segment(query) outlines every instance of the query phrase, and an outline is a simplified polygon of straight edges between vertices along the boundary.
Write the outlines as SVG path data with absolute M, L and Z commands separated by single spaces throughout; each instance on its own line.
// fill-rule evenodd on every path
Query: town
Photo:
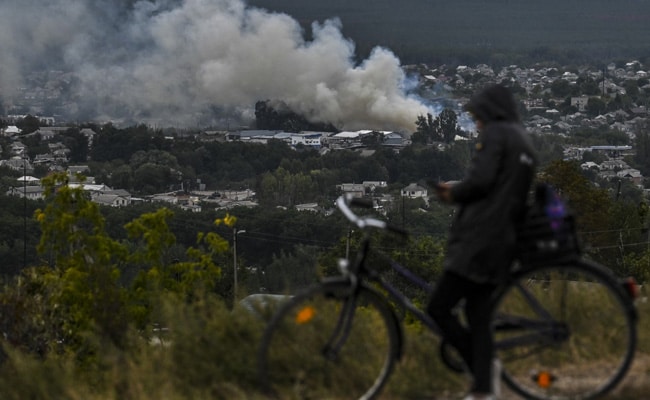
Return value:
M 562 149 L 564 159 L 583 160 L 585 153 L 599 155 L 581 164 L 583 168 L 604 179 L 626 179 L 643 190 L 646 181 L 642 171 L 627 164 L 624 157 L 635 154 L 635 139 L 639 132 L 647 134 L 650 118 L 650 75 L 639 61 L 611 63 L 604 68 L 541 66 L 529 68 L 512 65 L 496 70 L 483 63 L 473 67 L 464 65 L 431 67 L 424 65 L 405 66 L 405 71 L 418 79 L 417 94 L 436 98 L 438 107 L 450 108 L 457 114 L 460 127 L 456 140 L 466 140 L 476 134 L 471 124 L 462 123 L 462 106 L 474 90 L 485 84 L 499 82 L 511 87 L 521 101 L 524 124 L 531 133 L 542 135 L 557 135 L 566 139 Z M 42 174 L 53 171 L 68 171 L 74 184 L 77 172 L 87 177 L 82 186 L 98 204 L 118 207 L 144 201 L 165 202 L 191 211 L 200 211 L 202 207 L 229 208 L 239 205 L 253 206 L 257 204 L 254 190 L 208 187 L 199 180 L 183 188 L 183 183 L 169 191 L 154 194 L 130 193 L 126 188 L 110 187 L 104 182 L 96 182 L 84 160 L 71 161 L 61 135 L 72 126 L 54 117 L 42 114 L 58 100 L 62 100 L 61 81 L 71 78 L 66 74 L 55 71 L 35 81 L 42 84 L 24 89 L 20 98 L 3 107 L 8 113 L 0 117 L 3 148 L 0 164 L 23 174 L 7 193 L 32 199 L 41 199 L 43 188 L 38 184 Z M 282 141 L 293 148 L 314 149 L 321 153 L 346 149 L 368 155 L 373 151 L 369 144 L 378 144 L 398 152 L 412 143 L 413 132 L 364 130 L 331 132 L 319 131 L 285 132 L 287 131 L 243 128 L 238 130 L 215 129 L 176 130 L 165 138 L 170 141 L 191 138 L 200 142 L 218 142 L 267 143 L 272 140 Z M 603 129 L 620 134 L 619 143 L 583 145 L 571 137 L 579 129 L 596 130 Z M 401 196 L 428 198 L 427 188 L 411 183 L 401 189 Z M 364 182 L 338 182 L 338 190 L 363 193 Z M 99 132 L 90 128 L 80 128 L 80 132 L 90 149 Z M 25 131 L 17 127 L 29 117 L 38 121 Z M 295 204 L 298 209 L 316 209 L 317 203 Z M 38 143 L 38 151 L 28 148 L 27 143 Z M 428 143 L 444 149 L 444 142 Z M 27 113 L 15 114 L 16 109 Z M 374 182 L 364 184 L 375 187 Z M 41 176 L 34 176 L 37 170 Z

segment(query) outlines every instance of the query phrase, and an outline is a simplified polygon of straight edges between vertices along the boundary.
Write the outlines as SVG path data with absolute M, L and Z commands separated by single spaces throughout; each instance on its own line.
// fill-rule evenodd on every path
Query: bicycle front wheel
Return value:
M 516 273 L 514 281 L 501 295 L 495 309 L 495 343 L 497 354 L 503 364 L 503 379 L 514 391 L 528 399 L 549 399 L 566 400 L 591 399 L 612 389 L 623 377 L 630 366 L 636 346 L 636 314 L 632 300 L 610 273 L 600 266 L 584 261 L 577 261 L 569 265 L 543 266 Z
M 401 336 L 394 313 L 387 302 L 373 290 L 363 286 L 353 290 L 349 282 L 336 281 L 318 285 L 286 302 L 276 313 L 265 330 L 259 351 L 258 370 L 261 385 L 264 390 L 283 399 L 323 399 L 328 398 L 371 399 L 379 393 L 387 380 L 400 353 Z

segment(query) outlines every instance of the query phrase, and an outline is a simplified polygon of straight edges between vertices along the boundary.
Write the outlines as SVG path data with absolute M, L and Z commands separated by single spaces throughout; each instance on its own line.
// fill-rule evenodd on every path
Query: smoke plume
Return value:
M 56 69 L 71 72 L 73 77 L 69 87 L 77 104 L 76 115 L 95 119 L 155 121 L 160 124 L 191 126 L 201 122 L 206 114 L 250 118 L 257 100 L 279 100 L 314 122 L 329 122 L 343 129 L 397 129 L 412 131 L 417 116 L 430 112 L 424 104 L 408 94 L 407 80 L 397 57 L 389 50 L 377 46 L 364 61 L 356 62 L 354 43 L 342 36 L 340 22 L 336 19 L 313 23 L 309 41 L 296 20 L 287 15 L 250 7 L 240 0 L 171 0 L 139 1 L 119 0 L 107 2 L 100 0 L 20 0 L 0 3 L 0 99 L 6 102 L 18 95 L 30 72 Z

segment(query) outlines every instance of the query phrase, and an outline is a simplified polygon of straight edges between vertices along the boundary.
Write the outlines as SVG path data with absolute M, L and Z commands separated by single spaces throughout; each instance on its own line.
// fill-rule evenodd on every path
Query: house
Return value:
M 640 171 L 635 169 L 630 168 L 622 170 L 616 173 L 617 177 L 630 180 L 636 185 L 642 185 L 644 178 Z
M 406 187 L 402 189 L 401 193 L 402 197 L 413 198 L 421 198 L 428 199 L 428 193 L 427 189 L 415 183 L 412 183 Z
M 34 169 L 29 160 L 19 157 L 15 157 L 8 160 L 0 160 L 0 166 L 5 166 L 13 170 L 18 171 L 25 173 L 33 173 Z
M 21 133 L 21 129 L 20 129 L 14 125 L 10 126 L 9 126 L 2 131 L 2 135 L 5 136 L 11 137 L 12 136 L 17 135 Z
M 33 163 L 36 164 L 48 164 L 52 163 L 56 160 L 55 159 L 53 155 L 48 153 L 49 154 L 39 154 L 35 156 Z
M 349 193 L 354 197 L 363 197 L 365 194 L 365 186 L 362 184 L 349 183 L 345 183 L 343 184 L 337 185 L 337 189 L 341 192 L 345 194 L 345 193 Z
M 38 185 L 31 185 L 23 186 L 20 185 L 16 186 L 12 186 L 6 193 L 7 195 L 11 195 L 15 196 L 24 197 L 31 200 L 38 200 L 43 198 L 43 194 L 45 190 L 42 186 Z
M 228 141 L 233 141 L 240 140 L 238 141 L 256 142 L 265 143 L 274 138 L 278 131 L 268 130 L 243 130 L 241 131 L 233 132 L 229 133 L 226 137 Z
M 22 157 L 26 154 L 27 146 L 20 142 L 16 141 L 11 144 L 11 152 L 12 156 L 18 157 Z
M 575 97 L 571 97 L 570 101 L 570 105 L 577 108 L 579 112 L 584 112 L 586 108 L 589 98 L 588 96 L 579 96 Z
M 377 189 L 380 188 L 387 188 L 387 182 L 385 181 L 363 181 L 362 186 L 363 184 L 364 188 L 372 193 L 373 192 Z
M 221 199 L 236 201 L 249 200 L 255 196 L 255 192 L 250 189 L 245 189 L 243 190 L 223 190 L 219 191 Z
M 162 202 L 171 204 L 176 205 L 180 202 L 179 201 L 178 197 L 172 194 L 156 194 L 152 196 L 151 197 L 151 201 L 154 202 Z
M 301 211 L 319 212 L 319 208 L 318 203 L 303 203 L 305 204 L 301 204 L 295 205 L 296 210 Z
M 185 211 L 189 211 L 193 212 L 198 213 L 202 211 L 202 208 L 200 204 L 189 203 L 187 204 L 182 204 L 181 203 L 180 208 Z
M 70 165 L 72 166 L 68 166 L 67 171 L 66 170 L 68 176 L 76 180 L 77 174 L 82 175 L 87 177 L 87 173 L 91 172 L 90 171 L 89 167 L 86 165 Z
M 361 137 L 371 131 L 343 131 L 330 136 L 326 139 L 332 148 L 343 148 L 359 146 L 361 145 Z
M 589 170 L 593 169 L 598 170 L 600 169 L 600 166 L 594 162 L 590 161 L 586 162 L 581 164 L 581 168 L 584 170 Z
M 611 159 L 609 160 L 603 161 L 600 165 L 601 170 L 608 170 L 610 171 L 621 170 L 629 168 L 629 166 L 625 161 L 621 160 L 615 160 Z
M 100 193 L 91 197 L 91 201 L 92 201 L 101 205 L 109 206 L 114 207 L 121 207 L 130 205 L 130 198 L 125 197 L 117 194 L 113 194 L 107 193 L 108 194 Z
M 259 203 L 252 201 L 248 200 L 238 201 L 229 201 L 225 200 L 227 201 L 219 201 L 218 203 L 218 207 L 215 207 L 215 210 L 219 211 L 220 210 L 228 210 L 237 207 L 243 207 L 250 208 L 257 207 Z
M 131 195 L 128 191 L 121 189 L 111 189 L 108 187 L 102 185 L 105 190 L 97 190 L 91 191 L 91 200 L 99 204 L 115 207 L 121 207 L 131 205 L 133 201 Z M 85 182 L 83 187 L 89 187 L 94 188 L 100 185 L 93 185 Z M 76 184 L 68 184 L 72 186 Z
M 384 135 L 383 143 L 382 145 L 390 147 L 403 147 L 409 144 L 410 141 L 407 141 L 401 134 L 394 132 L 390 132 L 385 134 Z
M 633 154 L 633 150 L 631 146 L 614 146 L 605 145 L 601 146 L 592 146 L 588 149 L 593 152 L 596 152 L 605 154 L 609 157 L 614 157 L 616 158 L 624 156 Z
M 320 148 L 321 142 L 322 133 L 316 132 L 303 132 L 305 133 L 291 134 L 291 146 L 295 147 L 295 146 L 299 145 L 310 146 L 316 148 Z
M 90 193 L 91 197 L 108 192 L 112 191 L 112 189 L 106 185 L 102 184 L 94 184 L 83 182 L 85 183 L 76 183 L 70 182 L 72 183 L 68 183 L 68 187 L 73 188 L 81 188 L 85 192 Z
M 58 136 L 58 132 L 55 131 L 55 130 L 47 128 L 39 128 L 39 129 L 35 131 L 31 134 L 29 135 L 39 135 L 41 140 L 50 140 Z

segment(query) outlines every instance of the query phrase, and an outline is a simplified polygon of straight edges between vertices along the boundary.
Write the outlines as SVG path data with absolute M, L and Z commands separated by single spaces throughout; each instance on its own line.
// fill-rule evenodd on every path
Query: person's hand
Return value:
M 445 203 L 451 203 L 452 201 L 451 190 L 451 185 L 448 183 L 444 182 L 440 182 L 435 185 L 435 190 L 437 198 L 441 201 Z

